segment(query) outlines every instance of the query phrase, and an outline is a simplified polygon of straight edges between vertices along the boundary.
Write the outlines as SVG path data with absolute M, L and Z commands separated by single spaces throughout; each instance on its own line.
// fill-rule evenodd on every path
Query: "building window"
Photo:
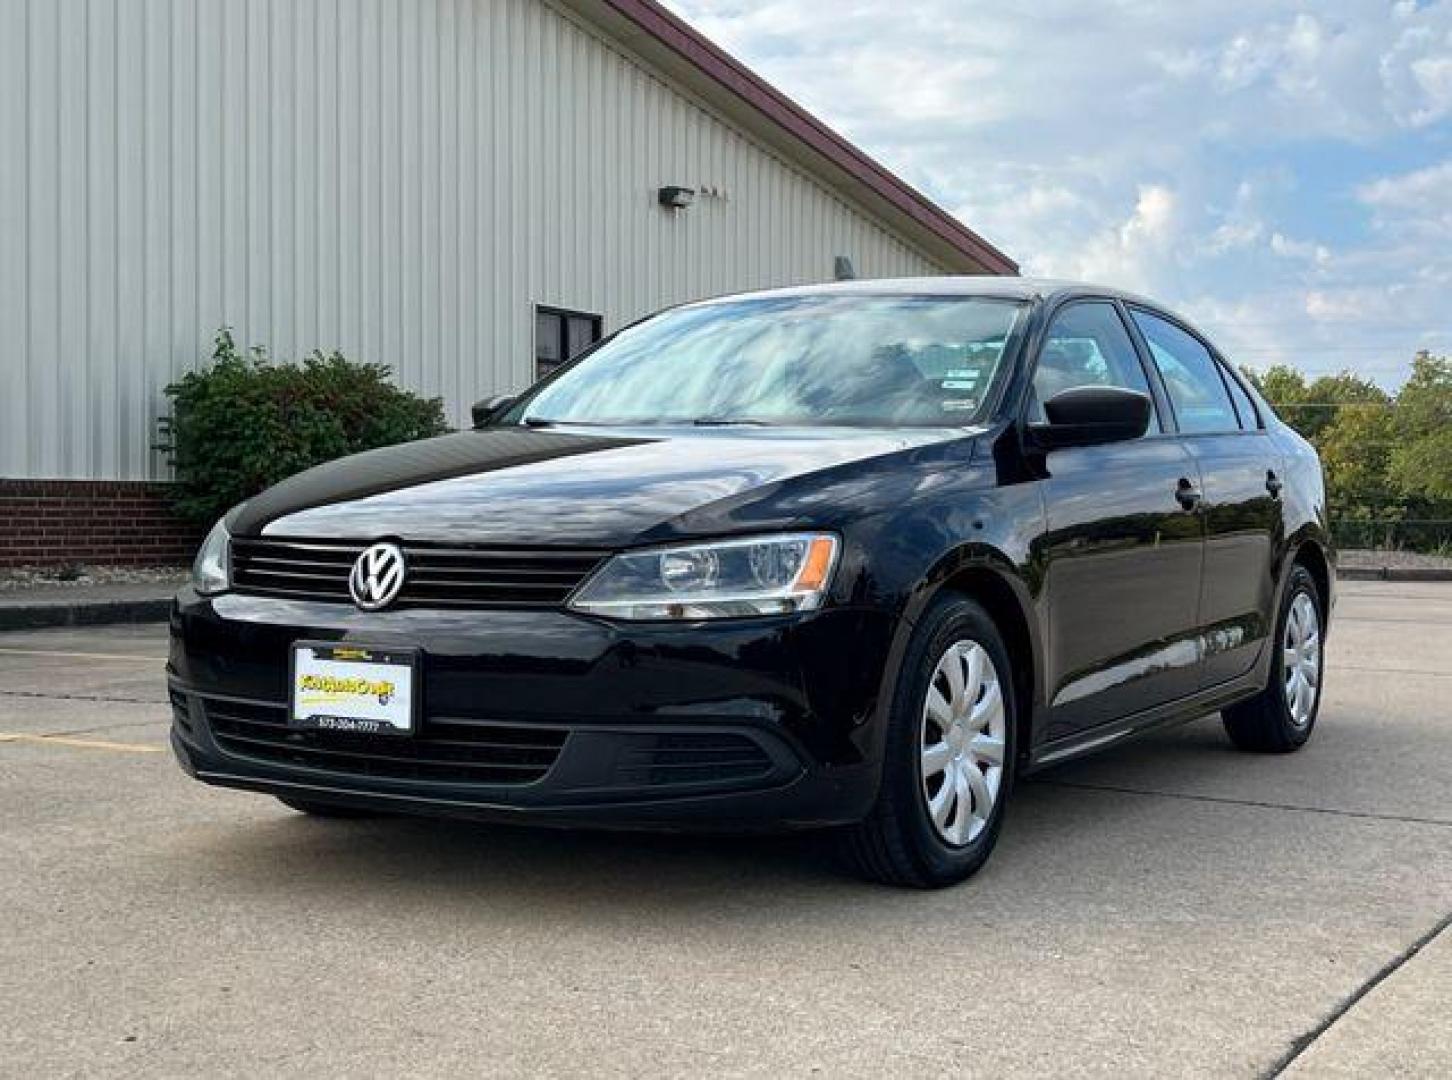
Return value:
M 537 306 L 535 333 L 536 379 L 542 378 L 601 338 L 603 321 L 599 315 L 541 306 Z

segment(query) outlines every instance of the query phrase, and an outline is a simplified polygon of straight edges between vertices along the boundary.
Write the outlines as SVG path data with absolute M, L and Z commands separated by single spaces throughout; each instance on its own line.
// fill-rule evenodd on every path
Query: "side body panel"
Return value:
M 1212 686 L 1245 673 L 1253 664 L 1272 629 L 1276 609 L 1280 555 L 1286 541 L 1279 490 L 1273 495 L 1271 488 L 1284 471 L 1278 448 L 1264 431 L 1231 434 L 1192 436 L 1184 440 L 1200 467 L 1204 497 L 1203 514 L 1206 530 L 1204 569 L 1199 608 L 1205 654 L 1200 686 Z

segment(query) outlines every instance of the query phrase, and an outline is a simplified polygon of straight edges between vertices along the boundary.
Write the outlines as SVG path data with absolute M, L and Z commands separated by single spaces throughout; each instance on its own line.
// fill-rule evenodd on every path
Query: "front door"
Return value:
M 1049 616 L 1047 650 L 1048 740 L 1061 738 L 1195 692 L 1201 680 L 1197 614 L 1202 567 L 1203 527 L 1195 497 L 1201 481 L 1195 460 L 1178 436 L 1166 432 L 1160 416 L 1164 404 L 1158 398 L 1149 434 L 1135 441 L 1049 451 L 1045 456 L 1045 585 Z M 1041 402 L 1070 386 L 1120 385 L 1155 397 L 1118 306 L 1108 300 L 1074 301 L 1055 315 L 1041 348 L 1033 380 L 1029 420 L 1041 419 Z

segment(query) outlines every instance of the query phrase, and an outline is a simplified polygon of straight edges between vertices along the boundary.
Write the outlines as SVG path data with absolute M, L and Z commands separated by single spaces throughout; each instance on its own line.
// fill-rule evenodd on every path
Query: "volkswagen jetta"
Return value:
M 208 783 L 269 793 L 302 812 L 330 815 L 404 811 L 567 826 L 696 829 L 833 828 L 859 869 L 886 881 L 930 887 L 959 881 L 980 867 L 996 842 L 1015 778 L 1163 725 L 1220 710 L 1231 741 L 1249 751 L 1293 751 L 1316 725 L 1334 572 L 1319 461 L 1200 332 L 1154 303 L 1106 289 L 1018 279 L 957 278 L 797 288 L 689 304 L 629 326 L 516 398 L 477 408 L 475 430 L 358 455 L 299 474 L 236 508 L 210 533 L 174 609 L 169 667 L 175 752 L 188 773 Z

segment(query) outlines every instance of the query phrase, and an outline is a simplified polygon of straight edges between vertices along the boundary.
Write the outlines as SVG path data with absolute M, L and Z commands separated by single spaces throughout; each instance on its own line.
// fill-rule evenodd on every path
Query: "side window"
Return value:
M 1235 376 L 1221 365 L 1221 373 L 1230 392 L 1242 429 L 1250 431 L 1258 430 L 1261 426 L 1254 406 L 1249 396 Z
M 1042 403 L 1063 390 L 1083 386 L 1114 386 L 1138 391 L 1153 399 L 1146 375 L 1127 330 L 1114 306 L 1107 302 L 1091 301 L 1072 304 L 1056 315 L 1045 338 L 1033 379 L 1029 409 L 1030 422 L 1040 423 L 1044 420 Z M 1150 431 L 1163 431 L 1158 415 L 1153 414 Z
M 1132 315 L 1144 335 L 1162 376 L 1181 431 L 1187 433 L 1237 432 L 1240 427 L 1234 407 L 1214 357 L 1200 341 L 1171 322 L 1147 312 L 1135 310 Z

